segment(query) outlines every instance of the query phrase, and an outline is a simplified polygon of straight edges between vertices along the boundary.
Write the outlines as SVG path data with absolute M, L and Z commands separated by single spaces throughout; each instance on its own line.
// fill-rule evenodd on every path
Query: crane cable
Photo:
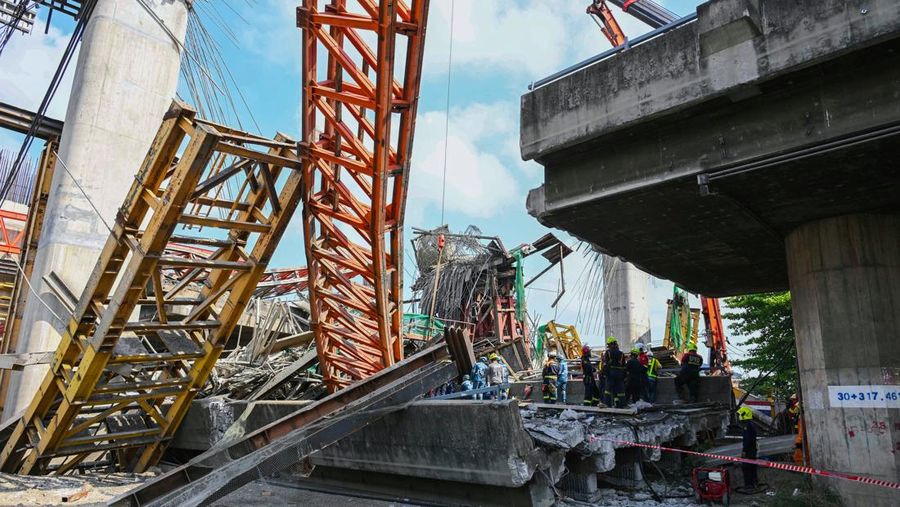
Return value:
M 455 0 L 451 0 L 450 26 L 449 39 L 448 62 L 447 90 L 446 94 L 445 129 L 443 168 L 441 206 L 441 216 L 440 225 L 444 225 L 447 173 L 448 153 L 449 131 L 449 124 L 451 97 L 452 60 L 453 50 L 453 37 L 455 14 Z

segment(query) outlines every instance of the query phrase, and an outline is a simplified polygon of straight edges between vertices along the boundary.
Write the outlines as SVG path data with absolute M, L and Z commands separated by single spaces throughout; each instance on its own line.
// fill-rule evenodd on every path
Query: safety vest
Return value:
M 657 370 L 661 367 L 661 363 L 655 358 L 650 358 L 647 367 L 647 374 L 648 378 L 653 378 L 653 379 L 657 378 Z

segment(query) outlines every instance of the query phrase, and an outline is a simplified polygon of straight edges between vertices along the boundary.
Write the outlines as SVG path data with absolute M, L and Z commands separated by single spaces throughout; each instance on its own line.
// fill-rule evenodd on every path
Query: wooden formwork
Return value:
M 143 471 L 158 461 L 197 393 L 202 388 L 264 270 L 300 199 L 300 166 L 295 143 L 282 135 L 270 140 L 199 120 L 192 109 L 176 100 L 170 108 L 117 216 L 109 237 L 64 334 L 42 385 L 0 454 L 0 466 L 4 472 L 35 473 L 63 473 L 98 462 L 125 471 Z M 177 286 L 164 292 L 160 273 L 171 268 L 188 268 L 194 275 L 207 277 L 201 294 L 183 292 L 193 279 L 189 272 Z M 184 245 L 197 245 L 214 249 L 213 255 L 204 259 L 179 257 L 165 253 L 169 241 Z M 154 306 L 151 319 L 137 320 L 137 305 Z M 169 314 L 173 306 L 193 308 L 184 318 Z

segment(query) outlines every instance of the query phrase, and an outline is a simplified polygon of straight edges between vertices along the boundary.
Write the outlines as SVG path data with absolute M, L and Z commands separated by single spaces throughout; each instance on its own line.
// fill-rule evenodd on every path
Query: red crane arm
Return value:
M 602 32 L 614 47 L 624 44 L 626 41 L 626 37 L 618 22 L 604 0 L 595 0 L 588 6 L 586 11 L 598 25 Z M 630 3 L 626 2 L 626 8 Z
M 402 359 L 402 226 L 420 80 L 429 0 L 333 0 L 322 6 L 318 0 L 305 0 L 297 11 L 298 25 L 303 29 L 302 152 L 304 167 L 303 229 L 308 266 L 311 321 L 325 382 L 331 391 L 366 377 Z

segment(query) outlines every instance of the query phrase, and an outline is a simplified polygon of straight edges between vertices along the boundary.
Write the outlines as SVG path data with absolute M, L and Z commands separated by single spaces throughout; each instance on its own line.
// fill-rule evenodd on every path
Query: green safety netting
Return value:
M 535 347 L 534 349 L 535 359 L 539 361 L 543 359 L 544 338 L 547 332 L 548 326 L 545 324 L 538 327 L 537 332 L 535 338 Z
M 669 325 L 670 337 L 675 350 L 679 351 L 684 349 L 687 345 L 692 335 L 692 322 L 690 308 L 688 303 L 687 292 L 680 289 L 677 285 L 673 285 L 672 310 Z M 686 333 L 682 332 L 683 326 L 686 326 Z M 687 320 L 683 324 L 682 320 Z
M 516 274 L 515 283 L 516 305 L 515 309 L 517 321 L 523 321 L 525 317 L 524 303 L 525 301 L 524 274 L 524 256 L 521 249 L 516 249 L 513 253 L 516 260 Z
M 441 335 L 446 325 L 438 319 L 434 319 L 427 315 L 411 313 L 407 313 L 403 315 L 403 325 L 404 331 L 408 334 L 414 334 L 423 336 L 434 337 Z

